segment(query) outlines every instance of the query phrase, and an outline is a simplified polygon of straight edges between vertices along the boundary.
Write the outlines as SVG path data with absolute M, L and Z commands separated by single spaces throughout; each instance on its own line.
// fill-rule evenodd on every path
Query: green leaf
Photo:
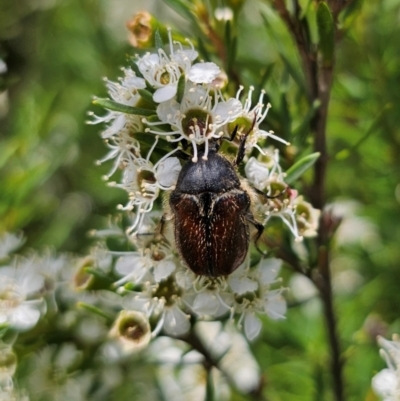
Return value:
M 296 179 L 300 177 L 304 172 L 314 165 L 314 164 L 319 157 L 321 153 L 317 152 L 306 156 L 298 161 L 293 165 L 286 171 L 286 175 L 285 182 L 289 184 L 293 183 Z
M 94 268 L 88 267 L 84 267 L 83 269 L 86 274 L 92 275 L 97 278 L 103 280 L 105 280 L 109 282 L 112 282 L 112 279 L 106 275 L 106 274 L 99 270 Z
M 304 79 L 298 67 L 294 66 L 287 56 L 281 51 L 279 51 L 279 54 L 286 68 L 293 79 L 301 89 L 305 92 L 307 90 Z
M 225 46 L 227 50 L 227 56 L 226 63 L 229 71 L 231 71 L 235 68 L 233 68 L 235 62 L 237 46 L 237 42 L 236 38 L 232 35 L 232 30 L 231 21 L 228 20 L 225 25 L 225 29 L 224 36 Z
M 234 66 L 236 61 L 237 47 L 237 38 L 236 36 L 232 38 L 230 48 L 229 46 L 228 53 L 228 59 L 227 57 L 228 66 L 232 72 L 233 69 L 234 71 Z
M 197 28 L 198 24 L 198 22 L 192 13 L 187 3 L 181 0 L 165 0 L 166 3 L 185 19 L 188 19 L 193 25 L 193 27 Z
M 185 89 L 185 85 L 186 81 L 185 80 L 185 76 L 182 74 L 179 79 L 177 89 L 177 102 L 180 103 L 183 97 Z
M 164 48 L 164 44 L 159 30 L 158 28 L 155 32 L 155 48 L 156 46 L 157 50 L 162 49 Z
M 211 57 L 210 54 L 206 48 L 204 43 L 200 36 L 197 39 L 197 47 L 200 54 L 203 59 L 208 62 L 211 61 Z
M 136 61 L 137 57 L 136 56 L 134 57 L 128 57 L 129 62 L 131 69 L 135 72 L 136 76 L 141 77 L 139 78 L 144 78 L 143 75 L 139 69 L 138 64 L 137 66 Z
M 261 90 L 265 85 L 271 75 L 273 71 L 273 64 L 270 64 L 266 66 L 264 71 L 261 75 L 261 77 L 260 81 L 258 85 L 258 89 Z
M 84 309 L 90 312 L 100 316 L 106 319 L 111 322 L 114 320 L 113 316 L 108 313 L 105 312 L 99 308 L 95 307 L 94 305 L 88 304 L 84 302 L 78 302 L 77 304 L 78 308 Z
M 5 335 L 9 328 L 9 324 L 7 323 L 3 323 L 1 324 L 0 325 L 0 339 Z
M 328 6 L 325 2 L 319 2 L 317 10 L 317 24 L 319 36 L 319 49 L 321 53 L 324 67 L 328 67 L 333 64 L 334 54 L 334 22 L 333 17 L 330 10 Z
M 387 103 L 382 109 L 361 138 L 353 145 L 347 148 L 342 149 L 336 154 L 335 158 L 338 160 L 343 160 L 349 157 L 350 155 L 355 153 L 364 142 L 368 140 L 370 136 L 379 132 L 379 128 L 387 114 L 386 113 L 394 107 L 391 103 Z
M 316 99 L 312 104 L 307 113 L 298 127 L 294 130 L 293 135 L 296 139 L 297 143 L 302 144 L 304 143 L 307 137 L 307 136 L 310 132 L 310 122 L 313 117 L 314 117 L 316 112 L 320 106 L 321 103 L 319 99 Z
M 137 90 L 141 97 L 147 102 L 151 105 L 155 106 L 158 105 L 154 102 L 152 93 L 144 89 L 139 89 Z
M 352 24 L 355 18 L 359 16 L 359 13 L 362 7 L 363 0 L 353 0 L 349 2 L 346 2 L 349 4 L 346 6 L 341 14 L 340 18 L 342 22 L 343 27 L 349 28 Z
M 291 131 L 292 117 L 289 109 L 289 105 L 286 94 L 282 92 L 280 95 L 280 104 L 279 113 L 281 116 L 282 128 L 284 136 L 284 138 L 289 138 L 291 134 Z
M 151 133 L 135 133 L 134 136 L 140 143 L 142 145 L 150 147 L 153 145 L 155 139 L 155 135 Z M 166 141 L 165 137 L 161 136 L 160 135 L 159 140 L 159 141 L 156 148 L 158 150 L 164 150 L 166 153 L 172 150 L 171 144 L 170 143 Z
M 210 369 L 206 371 L 208 372 L 207 373 L 206 390 L 205 401 L 213 401 L 215 400 L 214 387 L 212 378 L 211 369 Z
M 109 99 L 101 98 L 95 98 L 92 103 L 95 105 L 98 105 L 105 108 L 109 110 L 130 114 L 142 116 L 147 116 L 154 115 L 155 111 L 153 110 L 138 108 L 121 104 L 116 102 Z

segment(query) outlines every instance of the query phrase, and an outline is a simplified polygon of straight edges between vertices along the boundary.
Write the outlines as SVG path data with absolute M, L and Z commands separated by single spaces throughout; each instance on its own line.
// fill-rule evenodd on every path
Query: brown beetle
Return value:
M 203 160 L 204 149 L 200 148 L 198 162 L 190 160 L 184 165 L 179 175 L 176 187 L 170 196 L 169 201 L 174 217 L 174 228 L 175 240 L 179 253 L 190 269 L 196 274 L 214 277 L 229 275 L 239 267 L 245 259 L 249 245 L 249 223 L 254 224 L 258 231 L 258 239 L 265 228 L 255 220 L 250 210 L 250 196 L 242 187 L 234 167 L 244 158 L 244 139 L 242 141 L 236 160 L 233 164 L 223 156 L 217 153 L 219 148 L 219 141 L 210 141 L 210 148 L 207 156 L 207 160 Z

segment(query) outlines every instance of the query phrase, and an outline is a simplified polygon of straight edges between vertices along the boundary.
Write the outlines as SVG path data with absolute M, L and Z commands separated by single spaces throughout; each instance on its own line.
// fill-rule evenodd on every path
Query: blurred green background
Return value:
M 86 125 L 87 111 L 104 112 L 91 105 L 91 95 L 106 97 L 103 76 L 116 80 L 128 54 L 135 53 L 126 40 L 125 22 L 145 5 L 135 1 L 63 0 L 0 0 L 0 57 L 7 64 L 7 71 L 0 76 L 0 231 L 24 232 L 27 238 L 26 248 L 49 246 L 57 250 L 84 254 L 91 242 L 89 229 L 105 227 L 109 214 L 115 214 L 116 205 L 125 202 L 125 193 L 107 186 L 101 178 L 109 169 L 110 165 L 94 166 L 107 151 L 99 136 L 102 127 Z M 395 332 L 400 333 L 400 173 L 400 0 L 354 1 L 342 19 L 344 33 L 337 47 L 337 57 L 328 125 L 328 144 L 330 156 L 327 186 L 329 199 L 345 217 L 336 237 L 332 263 L 335 300 L 339 318 L 339 330 L 346 362 L 345 373 L 347 400 L 376 400 L 370 388 L 371 377 L 384 366 L 375 343 L 377 333 L 388 337 Z M 327 369 L 329 356 L 325 339 L 324 325 L 318 299 L 296 300 L 296 279 L 287 274 L 288 285 L 293 285 L 292 305 L 284 322 L 266 322 L 261 336 L 252 346 L 265 378 L 267 395 L 271 401 L 332 400 Z M 267 2 L 254 1 L 246 2 L 239 19 L 236 69 L 245 68 L 244 83 L 256 85 L 260 68 L 269 69 L 266 87 L 272 104 L 271 123 L 276 132 L 306 151 L 309 146 L 304 133 L 305 110 L 296 102 L 299 86 L 295 76 L 302 73 L 293 43 L 282 23 Z M 164 22 L 191 37 L 190 26 L 158 0 L 144 7 Z M 270 21 L 267 30 L 258 11 L 260 7 Z M 244 395 L 235 394 L 234 400 L 246 399 Z

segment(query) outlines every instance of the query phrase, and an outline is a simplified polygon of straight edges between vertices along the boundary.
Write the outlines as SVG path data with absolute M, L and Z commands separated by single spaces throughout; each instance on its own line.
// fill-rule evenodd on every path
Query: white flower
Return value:
M 279 151 L 275 150 L 273 154 L 268 154 L 269 158 L 267 164 L 264 160 L 261 162 L 256 159 L 257 158 L 251 157 L 245 165 L 245 170 L 246 176 L 251 184 L 256 188 L 261 191 L 267 190 L 267 195 L 275 195 L 271 190 L 271 184 L 277 182 L 282 183 L 285 188 L 286 184 L 284 182 L 284 174 L 281 167 L 279 163 Z
M 288 187 L 284 180 L 285 176 L 279 163 L 279 153 L 276 149 L 272 155 L 264 153 L 264 157 L 268 157 L 269 168 L 253 157 L 250 158 L 245 167 L 246 176 L 249 182 L 258 190 L 264 192 L 266 196 L 259 195 L 255 204 L 256 209 L 265 216 L 263 222 L 264 227 L 271 217 L 279 217 L 290 230 L 294 236 L 296 241 L 301 241 L 302 237 L 299 232 L 297 216 L 296 215 L 296 203 L 297 191 Z M 310 235 L 316 224 L 314 219 L 308 223 L 305 217 L 311 219 L 311 213 L 307 216 L 303 216 L 301 221 L 302 227 L 306 227 L 303 231 Z M 303 206 L 302 209 L 307 210 Z
M 116 272 L 123 277 L 114 284 L 115 286 L 119 286 L 129 281 L 136 283 L 144 283 L 146 282 L 157 283 L 169 277 L 176 269 L 176 264 L 175 257 L 170 246 L 164 243 L 158 243 L 156 244 L 150 244 L 148 248 L 138 250 L 140 251 L 122 253 L 122 255 L 117 261 L 115 268 Z
M 143 287 L 141 292 L 131 293 L 127 295 L 123 298 L 123 306 L 128 310 L 135 310 L 143 313 L 150 318 L 150 316 L 154 316 L 159 320 L 152 334 L 155 337 L 162 329 L 168 334 L 174 336 L 179 336 L 185 334 L 190 328 L 189 316 L 182 311 L 184 305 L 181 298 L 182 290 L 181 291 L 172 277 L 167 280 L 164 280 L 159 283 L 154 284 L 146 283 Z
M 61 347 L 57 348 L 50 346 L 45 347 L 33 360 L 33 370 L 29 376 L 29 393 L 33 395 L 36 399 L 50 399 L 54 401 L 62 401 L 66 400 L 77 401 L 84 401 L 88 399 L 88 393 L 93 382 L 89 374 L 82 371 L 74 375 L 73 372 L 80 363 L 82 355 L 73 344 L 64 343 Z
M 209 62 L 204 62 L 202 63 L 198 63 L 192 66 L 188 74 L 188 78 L 194 83 L 211 83 L 220 73 L 220 69 L 215 63 Z
M 147 53 L 136 62 L 140 71 L 151 86 L 156 89 L 153 95 L 153 100 L 157 103 L 162 103 L 172 99 L 176 95 L 178 88 L 178 83 L 181 76 L 184 75 L 192 82 L 198 84 L 206 84 L 210 83 L 217 77 L 220 72 L 219 67 L 213 63 L 199 63 L 192 65 L 192 61 L 196 59 L 198 54 L 194 49 L 192 44 L 188 41 L 192 49 L 184 49 L 180 43 L 172 41 L 171 31 L 168 31 L 170 56 L 162 49 L 158 49 L 157 53 Z M 174 43 L 178 45 L 178 49 L 174 49 Z
M 170 335 L 177 336 L 181 335 L 187 332 L 190 328 L 189 316 L 183 312 L 184 306 L 182 299 L 184 292 L 184 288 L 181 288 L 175 279 L 174 273 L 177 269 L 177 260 L 170 245 L 162 242 L 150 243 L 147 248 L 134 252 L 128 253 L 117 261 L 115 269 L 123 277 L 113 285 L 119 286 L 130 281 L 141 286 L 140 290 L 134 292 L 126 292 L 122 286 L 119 292 L 128 294 L 123 297 L 123 305 L 124 309 L 142 312 L 149 318 L 154 315 L 158 322 L 153 332 L 154 337 L 161 329 Z
M 9 233 L 4 233 L 0 239 L 0 260 L 5 258 L 9 256 L 10 252 L 11 253 L 20 247 L 25 241 L 25 240 L 22 234 L 18 235 Z
M 382 370 L 378 373 L 372 378 L 372 387 L 377 395 L 381 397 L 383 401 L 396 401 L 400 400 L 399 396 L 399 380 L 398 376 L 395 371 L 386 368 Z
M 245 170 L 246 176 L 250 182 L 254 185 L 254 187 L 262 191 L 266 188 L 269 182 L 270 178 L 270 171 L 265 164 L 258 161 L 255 157 L 251 157 L 245 165 Z
M 128 106 L 136 106 L 140 98 L 138 91 L 138 89 L 144 89 L 146 84 L 144 79 L 136 76 L 135 72 L 128 68 L 123 68 L 124 77 L 120 79 L 118 83 L 110 81 L 106 79 L 106 83 L 111 99 L 116 102 Z M 110 138 L 117 134 L 124 128 L 128 129 L 136 126 L 138 120 L 137 116 L 132 115 L 116 111 L 108 111 L 107 114 L 101 117 L 89 112 L 89 115 L 93 117 L 93 121 L 88 121 L 89 124 L 107 123 L 111 123 L 101 136 L 104 138 Z
M 271 286 L 277 282 L 277 278 L 281 265 L 281 260 L 273 258 L 262 259 L 256 269 L 250 269 L 246 263 L 237 269 L 228 279 L 228 283 L 234 294 L 233 312 L 240 316 L 239 321 L 239 325 L 243 324 L 246 337 L 250 340 L 254 339 L 259 335 L 262 325 L 257 315 L 260 314 L 266 314 L 273 319 L 283 319 L 286 311 L 286 303 L 282 295 L 282 289 L 271 290 Z
M 157 108 L 157 115 L 162 123 L 151 123 L 147 121 L 148 126 L 156 126 L 160 124 L 170 124 L 172 131 L 164 133 L 147 128 L 146 131 L 161 135 L 167 136 L 170 141 L 177 142 L 184 139 L 190 142 L 193 148 L 193 162 L 197 161 L 197 145 L 205 144 L 205 148 L 203 158 L 207 160 L 208 148 L 208 141 L 213 138 L 220 138 L 223 134 L 222 127 L 228 123 L 236 119 L 242 111 L 242 105 L 237 99 L 233 98 L 225 100 L 220 92 L 216 89 L 213 97 L 209 93 L 210 87 L 203 86 L 187 83 L 183 97 L 179 104 L 174 98 L 160 104 Z M 175 136 L 174 140 L 170 136 Z
M 118 259 L 115 268 L 116 272 L 124 277 L 113 284 L 119 286 L 129 281 L 133 281 L 135 283 L 157 283 L 168 278 L 176 269 L 176 265 L 175 256 L 170 245 L 165 242 L 156 241 L 153 243 L 149 243 L 146 248 L 141 248 L 136 252 L 122 252 L 122 257 Z
M 146 159 L 140 156 L 136 156 L 132 154 L 130 160 L 125 163 L 122 183 L 113 182 L 109 185 L 123 189 L 129 193 L 129 202 L 124 206 L 119 206 L 120 209 L 130 211 L 136 207 L 136 218 L 129 231 L 137 233 L 142 224 L 145 213 L 149 213 L 152 210 L 154 202 L 160 194 L 160 190 L 172 190 L 176 184 L 181 167 L 179 160 L 174 157 L 168 157 L 178 149 L 175 149 L 160 159 L 155 165 L 150 161 L 150 157 L 158 141 L 158 136 L 149 152 Z
M 165 332 L 173 336 L 179 336 L 184 334 L 188 332 L 190 328 L 189 316 L 186 314 L 175 304 L 174 306 L 164 308 L 164 321 L 163 328 Z
M 116 132 L 108 139 L 106 141 L 107 146 L 110 150 L 107 155 L 96 163 L 99 165 L 109 160 L 114 159 L 114 165 L 108 174 L 103 178 L 108 179 L 113 175 L 117 169 L 128 163 L 133 159 L 135 154 L 139 154 L 140 148 L 139 142 L 134 138 L 133 133 L 142 131 L 142 126 L 141 119 L 137 116 L 132 116 L 129 121 L 129 124 L 122 127 L 116 127 Z
M 117 261 L 115 267 L 115 271 L 120 275 L 124 277 L 114 285 L 120 285 L 125 283 L 131 281 L 136 283 L 146 279 L 146 278 L 149 273 L 148 258 L 145 256 L 143 251 L 139 252 L 133 252 L 128 255 L 120 257 Z
M 197 276 L 197 278 L 192 285 L 192 290 L 186 292 L 184 299 L 193 311 L 201 317 L 212 317 L 217 318 L 222 316 L 230 311 L 233 300 L 233 296 L 228 290 L 226 279 L 223 277 L 214 278 L 205 276 Z
M 255 87 L 250 87 L 247 98 L 245 100 L 242 113 L 237 119 L 239 134 L 247 136 L 245 146 L 247 148 L 255 147 L 259 150 L 261 154 L 264 154 L 264 150 L 257 143 L 262 139 L 271 138 L 288 145 L 290 143 L 275 135 L 273 131 L 266 131 L 260 128 L 261 123 L 264 121 L 271 106 L 269 103 L 265 109 L 264 108 L 263 99 L 266 92 L 262 90 L 257 104 L 251 110 L 252 102 L 251 98 Z M 236 97 L 238 99 L 244 87 L 240 87 Z M 235 120 L 231 126 L 235 126 L 236 122 Z
M 179 79 L 182 74 L 188 75 L 190 71 L 192 62 L 199 54 L 192 48 L 189 50 L 184 50 L 179 42 L 179 48 L 174 51 L 171 33 L 169 30 L 169 40 L 170 54 L 169 57 L 163 49 L 159 49 L 157 54 L 148 53 L 142 57 L 138 59 L 137 64 L 141 73 L 151 86 L 156 89 L 153 95 L 153 100 L 158 103 L 164 102 L 173 98 L 177 92 L 177 87 Z
M 383 401 L 400 401 L 400 338 L 395 334 L 392 341 L 387 340 L 380 336 L 378 336 L 378 342 L 381 347 L 380 354 L 386 361 L 388 368 L 384 369 L 374 376 L 372 380 L 372 386 L 376 394 L 381 397 Z
M 317 231 L 319 226 L 319 222 L 321 211 L 318 209 L 313 208 L 311 204 L 303 200 L 303 196 L 299 196 L 295 198 L 293 203 L 296 209 L 296 220 L 298 229 L 300 234 L 304 237 L 312 237 L 317 235 Z
M 182 167 L 179 161 L 176 157 L 170 157 L 165 159 L 158 164 L 158 168 L 155 172 L 155 177 L 162 188 L 173 188 L 175 185 L 180 172 Z
M 44 286 L 44 277 L 35 271 L 30 264 L 26 263 L 21 266 L 17 263 L 12 267 L 0 267 L 0 324 L 7 324 L 19 331 L 25 331 L 35 326 L 44 310 L 45 305 L 40 293 Z

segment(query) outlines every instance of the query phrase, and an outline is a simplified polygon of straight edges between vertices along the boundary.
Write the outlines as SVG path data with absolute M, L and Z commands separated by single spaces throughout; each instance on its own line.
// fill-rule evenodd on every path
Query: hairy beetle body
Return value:
M 194 273 L 213 277 L 229 275 L 240 266 L 246 256 L 249 244 L 249 217 L 253 218 L 249 211 L 250 205 L 250 198 L 247 192 L 241 188 L 240 181 L 232 164 L 224 157 L 217 153 L 217 149 L 209 149 L 207 161 L 202 158 L 202 151 L 197 162 L 189 161 L 184 165 L 180 173 L 175 190 L 171 193 L 169 201 L 174 217 L 174 230 L 177 247 L 183 259 Z

